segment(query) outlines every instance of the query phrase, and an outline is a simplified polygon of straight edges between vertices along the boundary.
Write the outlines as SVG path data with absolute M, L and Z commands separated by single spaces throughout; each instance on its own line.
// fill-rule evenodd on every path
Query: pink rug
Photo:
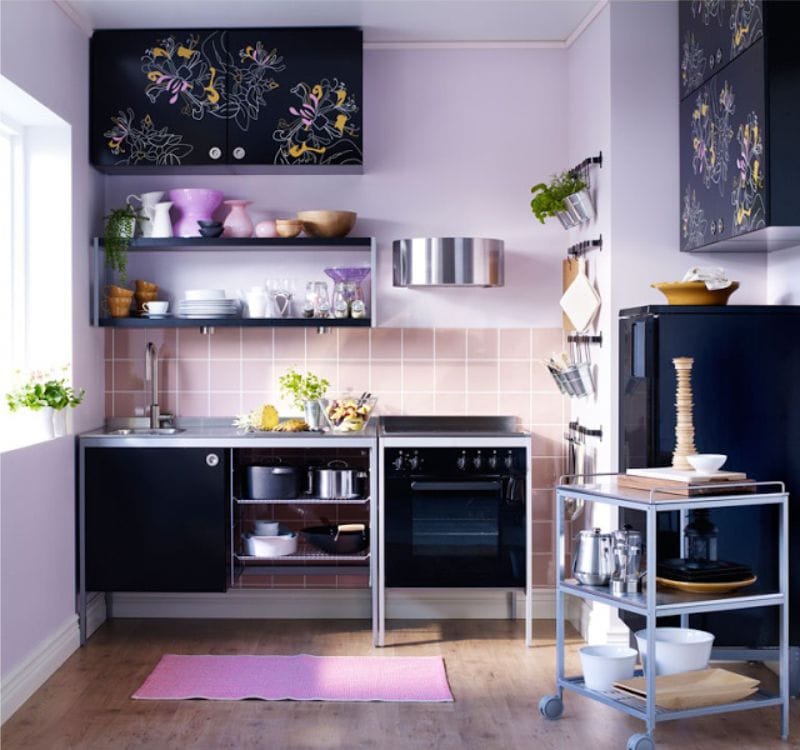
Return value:
M 450 691 L 442 657 L 365 657 L 297 655 L 287 656 L 217 655 L 168 655 L 163 656 L 153 671 L 134 695 L 134 699 L 159 700 L 178 700 L 199 698 L 213 700 L 240 700 L 244 699 L 281 700 L 431 702 L 453 702 L 453 697 Z

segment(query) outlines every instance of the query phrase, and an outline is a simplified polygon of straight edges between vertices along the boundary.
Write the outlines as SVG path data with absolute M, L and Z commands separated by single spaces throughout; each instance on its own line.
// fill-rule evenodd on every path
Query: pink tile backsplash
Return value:
M 322 336 L 313 329 L 218 329 L 213 336 L 204 336 L 194 329 L 107 330 L 105 348 L 106 416 L 125 416 L 143 412 L 148 400 L 144 376 L 144 351 L 147 340 L 156 343 L 160 351 L 160 407 L 183 416 L 228 416 L 250 410 L 268 401 L 279 405 L 278 377 L 291 367 L 310 370 L 331 380 L 330 394 L 370 390 L 379 397 L 378 410 L 380 414 L 509 414 L 517 416 L 522 427 L 532 432 L 534 536 L 534 581 L 537 586 L 553 585 L 552 546 L 553 487 L 564 466 L 563 434 L 570 407 L 557 391 L 547 371 L 536 361 L 564 348 L 561 329 L 334 329 Z M 275 576 L 275 586 L 334 585 L 330 579 L 294 581 L 285 576 Z M 359 585 L 349 581 L 337 585 Z

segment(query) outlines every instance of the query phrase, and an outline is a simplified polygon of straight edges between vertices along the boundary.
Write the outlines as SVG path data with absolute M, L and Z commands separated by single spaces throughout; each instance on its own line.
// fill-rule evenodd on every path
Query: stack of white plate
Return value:
M 178 315 L 185 318 L 217 318 L 236 317 L 239 313 L 236 299 L 225 299 L 224 290 L 204 289 L 202 290 L 187 290 L 185 299 L 178 301 Z

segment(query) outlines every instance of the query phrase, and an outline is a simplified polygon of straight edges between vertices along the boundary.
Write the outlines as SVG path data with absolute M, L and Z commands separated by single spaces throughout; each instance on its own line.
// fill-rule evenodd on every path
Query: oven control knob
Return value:
M 497 466 L 497 453 L 498 452 L 494 451 L 487 461 L 488 465 L 491 469 L 495 469 Z
M 419 465 L 420 461 L 419 457 L 417 453 L 414 454 L 407 459 L 407 466 L 413 471 L 417 469 Z
M 460 456 L 457 459 L 456 464 L 458 469 L 462 470 L 466 469 L 467 460 L 466 455 L 466 451 L 462 451 Z
M 404 462 L 402 451 L 398 453 L 397 457 L 393 459 L 391 463 L 395 470 L 402 470 Z
M 476 470 L 480 470 L 482 464 L 482 460 L 481 451 L 477 451 L 477 454 L 473 457 L 472 462 L 473 465 Z
M 511 451 L 509 451 L 507 455 L 506 455 L 504 459 L 504 463 L 505 467 L 509 469 L 512 468 L 513 464 L 513 457 Z

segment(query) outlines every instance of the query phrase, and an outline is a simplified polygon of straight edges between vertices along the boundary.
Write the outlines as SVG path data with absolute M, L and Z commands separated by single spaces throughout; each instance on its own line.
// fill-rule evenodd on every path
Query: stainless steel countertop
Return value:
M 82 433 L 78 436 L 82 447 L 180 447 L 238 448 L 249 447 L 319 447 L 332 448 L 339 444 L 348 448 L 374 447 L 377 439 L 375 423 L 371 423 L 360 433 L 306 432 L 289 433 L 285 432 L 244 432 L 232 426 L 232 418 L 179 418 L 175 425 L 185 431 L 170 435 L 110 435 L 107 430 L 131 425 L 128 419 L 110 419 L 107 425 Z

